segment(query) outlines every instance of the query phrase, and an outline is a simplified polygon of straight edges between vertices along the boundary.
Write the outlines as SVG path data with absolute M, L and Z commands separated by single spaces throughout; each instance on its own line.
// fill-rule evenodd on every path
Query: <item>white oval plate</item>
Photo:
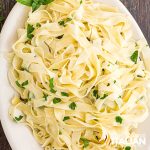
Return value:
M 40 150 L 42 149 L 38 143 L 37 143 L 32 135 L 31 131 L 23 125 L 17 124 L 12 122 L 9 118 L 8 113 L 8 109 L 10 105 L 10 101 L 14 94 L 15 93 L 11 86 L 10 86 L 7 75 L 8 68 L 7 64 L 6 55 L 8 51 L 11 51 L 11 47 L 12 45 L 16 40 L 17 36 L 16 31 L 19 27 L 23 27 L 28 14 L 29 8 L 26 7 L 19 4 L 16 4 L 9 15 L 4 25 L 1 33 L 0 46 L 0 88 L 1 86 L 0 93 L 0 116 L 2 125 L 7 138 L 13 150 Z M 140 39 L 144 38 L 144 36 L 136 22 L 133 18 L 132 16 L 122 3 L 118 0 L 97 0 L 108 4 L 109 4 L 116 7 L 120 9 L 120 11 L 128 15 L 130 20 L 132 24 L 134 35 L 136 39 Z M 150 133 L 149 131 L 150 117 L 144 122 L 145 123 L 139 127 L 141 128 L 140 132 L 146 139 L 146 144 L 139 147 L 139 149 L 144 150 L 150 150 Z

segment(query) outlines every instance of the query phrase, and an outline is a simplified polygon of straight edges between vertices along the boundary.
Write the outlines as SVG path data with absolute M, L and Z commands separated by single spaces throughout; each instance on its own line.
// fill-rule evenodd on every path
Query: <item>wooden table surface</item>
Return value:
M 148 41 L 149 44 L 150 42 L 150 0 L 122 0 L 122 1 L 126 7 L 127 7 L 138 23 L 142 30 L 145 36 Z M 2 7 L 2 12 L 1 10 L 0 15 L 4 16 L 4 18 L 6 18 L 11 9 L 14 5 L 15 4 L 15 0 L 0 0 L 0 4 Z M 11 149 L 4 134 L 3 130 L 0 123 L 0 150 L 11 150 Z M 0 25 L 0 31 L 2 27 L 3 22 Z

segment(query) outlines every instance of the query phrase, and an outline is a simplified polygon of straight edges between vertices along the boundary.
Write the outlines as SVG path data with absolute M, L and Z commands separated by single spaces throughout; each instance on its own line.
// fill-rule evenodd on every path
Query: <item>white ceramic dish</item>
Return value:
M 17 36 L 16 33 L 17 28 L 21 27 L 23 26 L 29 10 L 28 8 L 23 6 L 19 4 L 16 4 L 9 15 L 4 25 L 1 33 L 0 46 L 0 88 L 1 86 L 0 93 L 0 116 L 2 125 L 7 138 L 13 150 L 40 150 L 42 149 L 35 140 L 30 131 L 30 130 L 23 125 L 18 124 L 14 123 L 9 119 L 8 114 L 8 109 L 10 105 L 10 101 L 13 96 L 15 92 L 14 91 L 11 87 L 8 80 L 7 76 L 8 66 L 7 67 L 6 53 L 11 50 L 11 46 L 15 41 Z M 136 39 L 140 39 L 144 38 L 144 36 L 136 22 L 128 11 L 124 6 L 119 0 L 98 0 L 104 2 L 117 7 L 121 10 L 120 11 L 128 15 L 130 20 L 131 20 L 132 25 L 135 35 L 134 35 Z M 150 121 L 150 116 L 140 127 L 140 131 L 146 139 L 146 145 L 142 145 L 142 146 L 138 148 L 141 150 L 150 150 L 150 133 L 149 129 Z

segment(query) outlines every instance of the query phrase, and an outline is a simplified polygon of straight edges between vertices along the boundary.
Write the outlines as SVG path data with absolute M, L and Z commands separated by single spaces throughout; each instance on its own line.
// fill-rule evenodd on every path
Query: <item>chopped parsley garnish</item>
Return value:
M 145 96 L 141 96 L 139 100 L 142 100 L 144 97 Z
M 142 78 L 142 76 L 141 75 L 137 75 L 137 77 Z
M 67 22 L 71 21 L 73 19 L 71 18 L 67 18 L 66 21 Z
M 51 78 L 49 81 L 49 86 L 52 90 L 54 87 L 54 78 Z
M 58 71 L 58 69 L 51 69 L 54 71 Z
M 131 147 L 130 146 L 126 146 L 125 149 L 126 150 L 131 150 Z
M 21 84 L 17 81 L 15 82 L 17 86 L 24 89 L 26 85 L 27 87 L 28 83 L 28 80 L 27 80 Z
M 30 40 L 35 36 L 32 34 L 35 29 L 33 26 L 33 25 L 28 24 L 27 29 L 27 36 Z
M 75 110 L 77 106 L 75 102 L 72 102 L 69 106 L 70 109 Z
M 84 146 L 82 147 L 85 148 L 89 146 L 89 140 L 85 138 L 81 137 L 80 139 L 83 143 Z
M 59 25 L 64 26 L 65 26 L 65 22 L 66 21 L 62 20 L 58 22 Z
M 109 94 L 104 94 L 101 98 L 100 96 L 100 99 L 104 99 L 109 96 L 107 95 Z
M 54 78 L 51 78 L 49 81 L 50 92 L 55 93 L 57 92 L 54 90 Z
M 63 132 L 59 131 L 59 135 L 62 135 L 62 133 Z
M 27 85 L 28 85 L 28 80 L 26 80 L 26 81 L 22 83 L 22 85 L 23 87 Z
M 58 39 L 62 39 L 64 35 L 59 35 L 61 36 L 55 37 Z
M 48 95 L 44 93 L 43 92 L 43 97 L 45 100 L 46 101 L 47 101 Z
M 114 80 L 114 85 L 116 82 L 116 80 Z
M 123 120 L 120 116 L 116 116 L 115 120 L 117 121 L 115 122 L 122 124 Z
M 95 90 L 93 91 L 93 95 L 97 100 L 99 98 L 98 91 L 99 90 Z
M 96 121 L 98 121 L 98 119 L 93 119 Z
M 107 86 L 110 86 L 110 83 L 108 83 Z
M 56 90 L 52 89 L 50 89 L 51 94 L 52 93 L 56 93 Z
M 69 94 L 65 92 L 61 92 L 61 95 L 67 97 L 69 97 Z
M 18 2 L 22 4 L 27 6 L 31 6 L 32 8 L 32 10 L 33 12 L 38 9 L 41 5 L 46 5 L 54 1 L 55 0 L 15 0 Z
M 42 26 L 41 25 L 40 23 L 36 23 L 36 27 L 38 28 Z
M 60 26 L 64 26 L 65 27 L 67 22 L 71 21 L 73 19 L 71 18 L 67 18 L 65 19 L 64 19 L 58 22 L 58 23 Z
M 136 51 L 131 55 L 130 59 L 136 64 L 137 63 L 138 55 L 138 51 Z
M 65 116 L 63 119 L 63 121 L 69 120 L 71 118 L 69 116 Z
M 53 103 L 56 104 L 61 102 L 61 99 L 60 98 L 56 98 L 56 96 L 53 100 Z
M 24 117 L 20 115 L 19 117 L 15 117 L 16 122 L 17 121 L 19 121 Z
M 108 95 L 109 94 L 104 94 L 101 98 L 98 94 L 98 90 L 94 90 L 93 92 L 93 96 L 97 99 L 100 98 L 101 99 L 105 99 Z M 107 84 L 107 86 L 108 86 L 108 85 Z

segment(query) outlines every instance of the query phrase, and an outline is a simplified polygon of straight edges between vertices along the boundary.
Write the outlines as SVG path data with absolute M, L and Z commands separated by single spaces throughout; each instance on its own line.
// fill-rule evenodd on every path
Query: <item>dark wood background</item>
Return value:
M 145 36 L 148 41 L 149 44 L 150 42 L 150 0 L 121 0 L 124 4 L 129 10 L 136 20 L 141 28 Z M 4 16 L 4 18 L 6 18 L 11 9 L 14 5 L 15 4 L 15 0 L 0 0 L 0 4 L 2 7 L 2 12 L 1 10 L 0 15 Z M 3 132 L 3 130 L 0 123 L 0 150 L 11 150 L 11 149 Z M 0 31 L 2 27 L 4 20 L 1 24 L 0 22 Z

